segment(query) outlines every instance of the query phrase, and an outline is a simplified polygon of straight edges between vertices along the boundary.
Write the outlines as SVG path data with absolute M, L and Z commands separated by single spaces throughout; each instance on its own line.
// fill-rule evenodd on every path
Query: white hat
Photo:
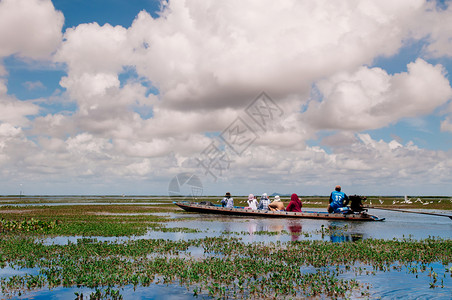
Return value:
M 278 196 L 277 194 L 274 198 L 274 201 L 281 201 L 280 198 L 279 194 Z

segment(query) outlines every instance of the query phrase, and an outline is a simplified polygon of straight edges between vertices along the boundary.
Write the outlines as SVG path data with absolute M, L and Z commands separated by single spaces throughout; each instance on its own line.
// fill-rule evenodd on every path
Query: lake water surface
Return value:
M 141 236 L 123 237 L 92 237 L 100 241 L 119 243 L 132 239 L 149 239 L 188 240 L 208 237 L 231 236 L 239 238 L 246 243 L 262 242 L 262 243 L 299 241 L 304 240 L 319 240 L 335 242 L 352 242 L 364 239 L 413 239 L 418 240 L 431 237 L 445 239 L 452 239 L 452 220 L 446 217 L 378 210 L 369 209 L 369 213 L 387 219 L 381 222 L 356 222 L 303 219 L 274 219 L 233 217 L 184 213 L 160 213 L 156 215 L 167 217 L 170 221 L 161 223 L 167 228 L 183 228 L 196 230 L 199 232 L 164 232 L 150 229 L 147 233 Z M 444 274 L 443 281 L 444 287 L 431 289 L 429 285 L 429 277 L 426 273 L 416 278 L 415 274 L 410 274 L 406 268 L 396 271 L 376 272 L 372 275 L 358 275 L 345 272 L 341 276 L 345 278 L 354 278 L 371 286 L 370 298 L 397 299 L 452 299 L 452 276 L 447 271 L 452 265 L 444 266 L 439 263 L 434 263 L 427 266 L 439 274 Z M 120 287 L 121 293 L 125 299 L 193 299 L 193 294 L 184 287 L 174 285 L 154 285 L 134 288 L 130 286 Z M 50 289 L 43 289 L 26 294 L 25 298 L 42 299 L 74 299 L 74 292 L 82 292 L 87 296 L 94 290 L 85 288 L 61 288 Z M 80 236 L 47 238 L 42 241 L 46 244 L 65 244 L 69 242 L 76 243 Z M 0 269 L 0 278 L 7 278 L 11 276 L 22 274 L 28 270 L 17 270 L 10 266 Z M 201 248 L 192 247 L 184 254 L 201 259 L 207 257 Z M 441 214 L 451 214 L 446 211 L 435 211 Z M 352 295 L 352 298 L 363 298 L 359 295 Z M 38 271 L 30 268 L 30 274 Z M 205 294 L 202 298 L 209 298 Z

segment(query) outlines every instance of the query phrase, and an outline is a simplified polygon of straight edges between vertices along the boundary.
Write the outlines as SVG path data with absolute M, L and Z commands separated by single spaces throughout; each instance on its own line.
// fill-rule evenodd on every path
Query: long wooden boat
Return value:
M 382 221 L 386 218 L 380 218 L 376 216 L 368 214 L 356 213 L 349 214 L 335 213 L 308 211 L 296 212 L 280 211 L 258 210 L 247 209 L 242 207 L 227 208 L 216 205 L 208 205 L 192 202 L 183 201 L 181 202 L 173 202 L 174 204 L 188 212 L 194 212 L 210 214 L 231 215 L 254 217 L 279 218 L 298 218 L 321 219 L 335 220 L 358 221 Z

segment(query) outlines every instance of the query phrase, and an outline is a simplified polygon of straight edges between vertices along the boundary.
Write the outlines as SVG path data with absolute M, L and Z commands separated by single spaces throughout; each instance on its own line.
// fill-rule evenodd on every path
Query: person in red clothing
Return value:
M 302 204 L 297 194 L 296 195 L 295 193 L 291 195 L 291 200 L 287 207 L 286 206 L 286 211 L 298 212 L 302 212 L 301 211 Z

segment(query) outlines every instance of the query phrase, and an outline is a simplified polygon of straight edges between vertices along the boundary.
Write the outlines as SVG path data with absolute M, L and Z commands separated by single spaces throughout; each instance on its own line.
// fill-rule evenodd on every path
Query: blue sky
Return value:
M 128 1 L 118 0 L 95 0 L 91 1 L 81 0 L 68 1 L 64 0 L 51 1 L 54 5 L 55 9 L 62 11 L 65 17 L 65 22 L 63 29 L 76 26 L 82 23 L 91 23 L 95 22 L 101 25 L 107 23 L 114 26 L 119 25 L 125 27 L 130 27 L 134 19 L 140 11 L 145 10 L 150 13 L 153 17 L 158 17 L 158 13 L 160 9 L 160 1 L 154 0 L 132 0 Z
M 392 126 L 379 129 L 370 132 L 374 137 L 388 141 L 392 139 L 394 135 L 407 140 L 417 140 L 420 147 L 433 150 L 442 150 L 446 151 L 452 148 L 452 141 L 450 132 L 440 132 L 440 124 L 441 118 L 438 117 L 445 109 L 445 107 L 439 107 L 434 113 L 415 120 L 401 120 Z M 389 57 L 379 57 L 374 60 L 372 66 L 381 68 L 385 70 L 390 74 L 406 71 L 407 64 L 423 54 L 423 49 L 428 43 L 424 39 L 415 43 L 411 42 L 407 45 L 401 48 L 396 55 Z M 427 59 L 433 64 L 441 64 L 448 70 L 452 70 L 452 61 L 450 57 L 432 58 Z M 450 75 L 447 76 L 450 82 Z
M 450 73 L 452 69 L 452 8 L 449 1 L 371 1 L 331 3 L 327 1 L 294 1 L 257 3 L 250 1 L 211 2 L 190 0 L 165 2 L 156 1 L 2 0 L 0 8 L 0 194 L 134 194 L 167 194 L 169 182 L 179 174 L 194 174 L 201 179 L 204 194 L 293 193 L 304 195 L 327 195 L 337 183 L 349 194 L 382 195 L 452 195 L 452 91 Z

